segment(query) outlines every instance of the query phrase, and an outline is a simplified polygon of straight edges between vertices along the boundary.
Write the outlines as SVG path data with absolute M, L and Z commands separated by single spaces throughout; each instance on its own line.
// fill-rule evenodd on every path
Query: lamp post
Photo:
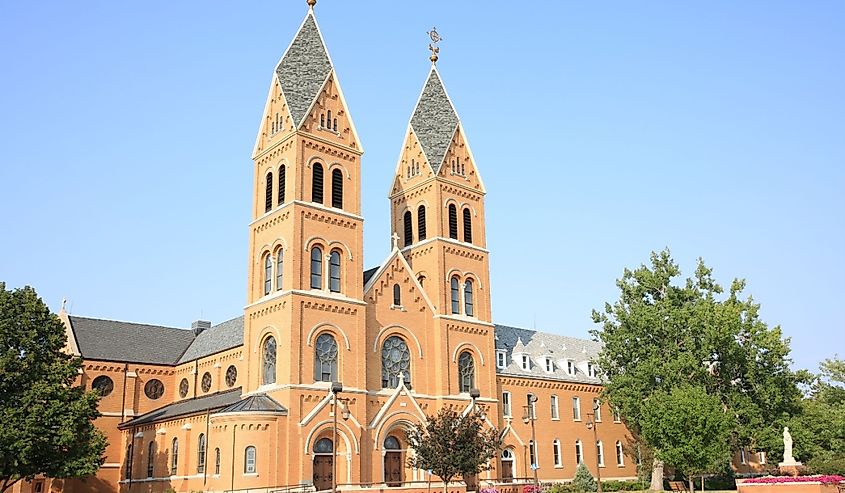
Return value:
M 472 406 L 473 420 L 475 414 L 477 410 L 476 405 L 476 401 L 480 396 L 480 390 L 476 388 L 471 388 L 469 393 L 472 401 Z M 467 484 L 467 491 L 472 486 L 474 490 L 477 490 L 477 474 L 473 473 L 470 478 L 463 478 Z
M 538 400 L 537 396 L 529 393 L 527 397 L 527 405 L 523 406 L 525 410 L 525 413 L 523 417 L 523 422 L 527 424 L 530 422 L 531 426 L 531 448 L 529 451 L 529 457 L 533 456 L 534 462 L 538 461 L 537 453 L 535 423 L 536 418 L 534 410 L 535 406 L 534 405 Z M 538 464 L 532 462 L 531 466 L 533 473 L 535 492 L 539 491 L 538 472 L 537 474 Z
M 593 412 L 586 414 L 592 418 L 586 423 L 587 428 L 593 430 L 594 441 L 594 445 L 596 449 L 596 463 L 597 485 L 597 493 L 602 493 L 600 465 L 598 449 L 597 424 L 595 418 L 600 406 L 600 402 L 596 400 L 593 405 Z
M 332 394 L 333 425 L 332 446 L 332 492 L 337 493 L 337 448 L 337 410 L 338 394 L 342 391 L 343 387 L 341 382 L 332 382 L 330 390 Z

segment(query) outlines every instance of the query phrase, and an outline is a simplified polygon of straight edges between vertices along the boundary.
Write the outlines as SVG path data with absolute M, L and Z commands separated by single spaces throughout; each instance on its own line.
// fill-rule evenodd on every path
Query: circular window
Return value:
M 230 365 L 227 370 L 225 376 L 225 382 L 227 387 L 231 387 L 236 383 L 237 379 L 237 369 L 234 365 Z
M 144 390 L 146 396 L 150 399 L 155 400 L 160 398 L 164 393 L 164 385 L 159 379 L 153 379 L 148 381 L 145 385 Z
M 189 383 L 187 379 L 183 378 L 180 383 L 179 388 L 179 395 L 183 398 L 187 396 L 189 389 Z
M 112 393 L 114 386 L 112 379 L 109 377 L 104 375 L 100 375 L 93 380 L 92 385 L 92 389 L 99 393 L 100 397 L 104 397 Z
M 201 387 L 203 392 L 207 392 L 210 390 L 212 382 L 212 378 L 210 373 L 209 372 L 205 372 L 202 377 L 201 383 Z

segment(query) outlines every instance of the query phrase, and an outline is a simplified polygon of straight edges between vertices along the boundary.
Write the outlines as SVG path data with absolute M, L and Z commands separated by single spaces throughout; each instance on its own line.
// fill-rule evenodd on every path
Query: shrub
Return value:
M 546 489 L 546 493 L 574 493 L 574 488 L 571 483 L 555 483 Z
M 532 484 L 530 485 L 525 485 L 523 489 L 523 493 L 541 493 L 541 488 Z
M 810 460 L 807 465 L 815 474 L 834 475 L 845 475 L 845 457 L 839 458 L 827 458 L 817 457 Z
M 594 478 L 584 463 L 580 463 L 572 482 L 575 491 L 580 492 L 593 492 L 597 491 L 597 485 Z
M 602 481 L 602 487 L 603 491 L 607 492 L 628 491 L 638 491 L 642 489 L 642 484 L 638 481 L 607 480 L 609 481 Z

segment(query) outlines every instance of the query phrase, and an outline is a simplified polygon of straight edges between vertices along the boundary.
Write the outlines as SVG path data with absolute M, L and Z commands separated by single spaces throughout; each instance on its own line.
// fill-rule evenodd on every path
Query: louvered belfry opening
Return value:
M 286 174 L 286 170 L 285 165 L 281 165 L 279 169 L 278 180 L 277 205 L 282 205 L 285 201 L 285 190 Z
M 343 208 L 343 177 L 341 169 L 336 169 L 332 171 L 332 207 L 337 208 Z
M 469 208 L 463 208 L 463 222 L 464 242 L 472 243 L 472 231 L 471 212 Z
M 413 242 L 412 217 L 411 211 L 405 211 L 403 218 L 404 228 L 404 246 L 410 246 Z
M 265 212 L 269 212 L 272 208 L 272 198 L 273 180 L 273 176 L 272 172 L 267 174 L 266 178 L 265 191 Z
M 312 175 L 312 202 L 323 204 L 323 167 L 321 163 L 315 162 L 312 167 L 313 168 Z
M 449 219 L 449 238 L 457 240 L 458 238 L 457 213 L 455 204 L 450 204 L 448 209 Z
M 418 209 L 418 240 L 421 241 L 426 239 L 426 211 L 424 205 L 420 205 Z

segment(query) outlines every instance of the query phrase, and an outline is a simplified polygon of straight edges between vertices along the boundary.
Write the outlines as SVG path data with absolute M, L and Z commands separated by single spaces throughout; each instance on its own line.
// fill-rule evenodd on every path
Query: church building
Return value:
M 109 438 L 105 461 L 96 477 L 66 481 L 43 479 L 15 486 L 17 492 L 82 491 L 137 493 L 151 492 L 320 490 L 373 488 L 421 491 L 437 477 L 408 466 L 407 429 L 446 406 L 466 413 L 476 406 L 484 411 L 488 425 L 501 430 L 505 446 L 488 470 L 475 479 L 480 486 L 531 483 L 535 473 L 542 482 L 571 480 L 581 461 L 604 479 L 636 479 L 638 457 L 619 414 L 600 399 L 601 381 L 593 361 L 601 349 L 597 342 L 495 324 L 491 317 L 489 258 L 486 239 L 484 164 L 475 160 L 464 128 L 436 65 L 437 53 L 420 70 L 422 90 L 411 112 L 388 197 L 391 211 L 392 252 L 377 267 L 363 265 L 363 218 L 361 214 L 361 164 L 364 149 L 315 16 L 313 0 L 309 0 L 309 9 L 273 72 L 253 153 L 254 183 L 248 241 L 249 258 L 247 300 L 243 315 L 217 323 L 198 320 L 188 329 L 99 319 L 59 313 L 67 329 L 68 349 L 85 360 L 79 383 L 102 394 L 97 425 Z

